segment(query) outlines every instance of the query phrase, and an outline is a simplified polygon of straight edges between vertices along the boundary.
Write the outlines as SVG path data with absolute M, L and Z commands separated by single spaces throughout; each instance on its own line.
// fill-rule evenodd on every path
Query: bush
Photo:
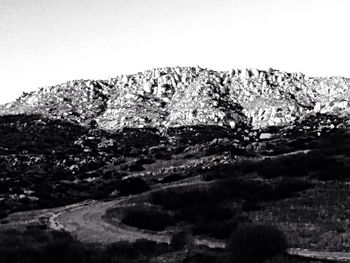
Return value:
M 295 257 L 288 256 L 282 255 L 278 255 L 276 256 L 275 256 L 270 259 L 264 261 L 264 263 L 306 263 L 305 261 L 301 261 Z
M 6 211 L 0 211 L 0 219 L 6 218 L 8 216 L 8 212 Z
M 151 193 L 151 203 L 162 206 L 165 209 L 181 209 L 185 207 L 194 206 L 198 206 L 202 204 L 204 205 L 213 202 L 213 197 L 207 189 L 196 189 L 184 190 L 180 192 L 176 189 L 176 190 L 171 189 L 169 190 L 164 190 Z
M 227 245 L 231 258 L 231 262 L 248 263 L 260 263 L 262 262 L 286 251 L 287 247 L 287 243 L 286 239 L 284 235 L 280 230 L 273 226 L 267 225 L 241 225 L 232 233 Z
M 170 245 L 174 250 L 188 249 L 192 247 L 194 243 L 194 240 L 192 235 L 189 231 L 185 231 L 183 230 L 173 234 L 171 238 Z
M 178 209 L 174 216 L 177 221 L 181 221 L 192 222 L 192 223 L 200 219 L 207 221 L 220 221 L 226 219 L 231 219 L 235 212 L 231 209 L 223 206 L 218 203 L 209 203 L 203 204 L 194 205 Z
M 138 250 L 133 246 L 133 244 L 127 241 L 119 241 L 121 242 L 114 243 L 109 245 L 106 250 L 105 253 L 109 255 L 111 257 L 117 257 L 132 258 L 138 256 L 139 254 Z
M 304 191 L 305 190 L 311 187 L 311 184 L 307 181 L 296 178 L 290 178 L 286 177 L 288 178 L 282 178 L 282 180 L 276 184 L 273 193 L 273 198 L 276 199 L 280 199 L 287 198 L 298 192 Z
M 237 227 L 237 221 L 233 219 L 229 220 L 224 220 L 219 222 L 217 221 L 199 221 L 194 224 L 193 229 L 193 233 L 196 235 L 204 235 L 215 238 L 220 239 L 226 239 L 230 237 L 230 232 L 233 228 Z
M 218 252 L 214 252 L 211 250 L 207 251 L 201 250 L 200 251 L 192 253 L 188 253 L 183 261 L 180 262 L 184 263 L 225 263 L 225 254 Z
M 45 231 L 38 228 L 32 228 L 26 231 L 10 230 L 0 232 L 0 263 L 24 263 L 44 263 L 48 262 L 53 263 L 77 263 L 81 262 L 88 263 L 100 263 L 129 262 L 148 262 L 147 258 L 164 253 L 170 252 L 172 248 L 167 244 L 159 244 L 153 241 L 139 240 L 134 243 L 130 243 L 126 241 L 117 242 L 105 247 L 97 244 L 91 244 L 83 243 L 74 239 L 69 233 L 54 231 Z
M 90 260 L 88 252 L 84 245 L 78 242 L 73 242 L 70 242 L 66 247 L 63 253 L 63 255 L 62 262 L 69 263 L 83 263 L 90 262 Z
M 122 180 L 118 186 L 118 189 L 122 195 L 127 195 L 136 194 L 147 191 L 150 189 L 148 184 L 143 179 L 139 178 L 127 178 L 129 179 Z
M 127 212 L 124 218 L 122 219 L 122 223 L 139 228 L 155 231 L 159 231 L 164 230 L 164 228 L 168 226 L 173 224 L 173 219 L 168 213 L 160 211 L 154 210 L 150 210 L 146 209 L 148 210 L 133 210 L 127 211 Z
M 130 171 L 143 171 L 145 170 L 143 166 L 142 165 L 138 163 L 133 163 L 135 164 L 131 164 L 127 166 L 127 170 Z
M 143 239 L 138 239 L 137 241 L 133 243 L 133 246 L 136 247 L 140 254 L 148 256 L 153 254 L 154 255 L 167 253 L 171 251 L 170 246 L 166 243 L 157 243 L 159 242 Z
M 241 175 L 241 171 L 240 171 L 237 169 L 237 165 L 229 164 L 220 164 L 203 171 L 202 178 L 206 181 L 211 181 L 217 179 L 227 178 L 231 178 L 236 176 Z
M 103 251 L 105 255 L 109 256 L 107 258 L 111 260 L 105 261 L 109 263 L 118 262 L 118 263 L 125 262 L 131 263 L 132 262 L 150 262 L 147 259 L 154 255 L 157 255 L 170 252 L 171 250 L 169 245 L 164 243 L 158 243 L 154 241 L 144 240 L 145 239 L 140 239 L 135 242 L 131 243 L 127 241 L 121 241 L 110 245 Z M 94 260 L 98 260 L 98 262 L 101 262 L 102 255 L 98 255 L 98 256 L 94 258 L 97 258 L 91 261 L 95 263 Z
M 168 183 L 178 181 L 184 178 L 181 174 L 175 174 L 177 173 L 166 176 L 159 181 L 162 183 Z
M 206 226 L 205 224 L 196 223 L 196 224 L 193 229 L 193 233 L 201 235 L 202 234 L 218 239 L 225 239 L 227 240 L 230 236 L 232 229 L 236 229 L 238 225 L 245 223 L 250 223 L 251 221 L 249 217 L 248 216 L 237 214 L 239 215 L 232 216 L 234 217 L 228 220 L 206 222 Z M 205 232 L 200 233 L 201 230 L 207 231 Z M 207 226 L 207 228 L 204 227 Z

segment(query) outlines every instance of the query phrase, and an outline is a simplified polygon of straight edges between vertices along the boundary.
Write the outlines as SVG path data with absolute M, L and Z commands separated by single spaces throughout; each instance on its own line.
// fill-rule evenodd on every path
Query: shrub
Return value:
M 203 222 L 205 221 L 200 221 L 195 224 L 193 228 L 193 233 L 196 235 L 206 235 L 214 238 L 223 239 L 229 238 L 230 234 L 230 230 L 231 231 L 233 227 L 236 227 L 236 223 L 231 220 L 227 220 L 219 222 L 215 221 Z
M 231 209 L 227 207 L 223 207 L 223 206 L 217 203 L 209 203 L 209 202 L 206 204 L 199 204 L 181 208 L 177 210 L 174 217 L 178 221 L 194 222 L 198 220 L 196 219 L 201 219 L 207 221 L 219 221 L 232 218 L 232 217 L 234 213 Z
M 193 253 L 189 253 L 183 261 L 180 262 L 184 263 L 225 263 L 225 254 L 211 251 L 211 250 L 207 251 L 197 251 Z
M 168 213 L 160 211 L 161 210 L 129 210 L 131 211 L 127 211 L 126 216 L 122 219 L 122 223 L 132 226 L 144 229 L 155 231 L 159 231 L 164 230 L 164 228 L 168 226 L 173 224 L 173 219 Z
M 262 208 L 260 203 L 256 200 L 247 199 L 242 202 L 242 211 L 246 212 L 251 211 L 257 211 L 261 209 Z
M 106 246 L 100 246 L 97 244 L 89 244 L 80 242 L 74 239 L 69 233 L 54 231 L 44 231 L 37 228 L 32 228 L 26 231 L 10 230 L 0 232 L 0 263 L 24 263 L 44 263 L 48 262 L 53 263 L 77 263 L 81 262 L 88 263 L 99 263 L 130 262 L 150 262 L 146 259 L 152 256 L 171 251 L 169 244 L 159 244 L 153 241 L 139 240 L 134 243 L 123 241 Z
M 194 240 L 192 234 L 188 231 L 181 230 L 181 231 L 174 233 L 171 238 L 170 245 L 174 250 L 188 249 L 192 247 L 194 243 Z
M 269 259 L 276 255 L 283 253 L 287 248 L 287 243 L 286 239 L 284 235 L 280 230 L 273 226 L 267 225 L 240 225 L 237 229 L 233 231 L 227 245 L 231 258 L 231 262 L 248 263 L 260 263 L 267 259 Z
M 168 183 L 178 181 L 184 178 L 184 177 L 180 174 L 174 173 L 176 174 L 171 174 L 162 178 L 160 182 L 163 183 Z
M 262 176 L 268 178 L 273 178 L 285 175 L 291 177 L 301 177 L 307 175 L 308 171 L 315 170 L 319 169 L 320 165 L 318 165 L 319 161 L 314 153 L 312 154 L 301 154 L 281 157 L 276 159 L 266 159 L 258 163 L 257 168 L 257 172 Z
M 119 185 L 118 188 L 121 194 L 124 195 L 136 194 L 147 191 L 150 189 L 148 184 L 143 179 L 139 178 L 127 178 L 129 179 L 122 180 Z
M 240 172 L 237 168 L 237 165 L 229 164 L 220 164 L 215 166 L 214 166 L 204 171 L 203 172 L 202 176 L 205 181 L 211 181 L 216 179 L 227 178 L 231 178 L 236 176 L 241 175 L 241 170 Z
M 306 263 L 305 261 L 301 261 L 295 258 L 288 256 L 290 257 L 283 255 L 279 255 L 275 256 L 270 259 L 264 261 L 264 263 Z
M 127 168 L 128 171 L 143 171 L 145 170 L 143 166 L 142 165 L 138 163 L 133 163 L 135 164 L 130 164 Z
M 58 234 L 57 236 L 56 234 L 52 241 L 48 243 L 41 247 L 42 252 L 43 250 L 44 258 L 46 259 L 53 263 L 58 263 L 63 262 L 64 257 L 68 258 L 69 254 L 65 255 L 65 252 L 70 244 L 74 241 L 73 240 L 70 236 L 65 237 Z
M 154 159 L 166 160 L 170 160 L 172 155 L 172 153 L 167 151 L 158 151 L 153 155 Z
M 193 230 L 194 235 L 203 235 L 211 237 L 218 239 L 228 239 L 230 236 L 232 229 L 236 228 L 238 225 L 251 222 L 251 221 L 248 216 L 237 214 L 238 215 L 234 215 L 231 219 L 219 220 L 199 220 L 193 224 L 192 230 Z
M 232 199 L 258 201 L 265 200 L 269 196 L 271 192 L 271 188 L 268 184 L 264 182 L 254 181 L 246 181 L 243 179 L 233 178 L 222 180 L 217 181 L 215 185 L 211 188 L 212 196 L 219 200 Z
M 155 160 L 153 159 L 143 158 L 141 158 L 134 163 L 138 165 L 150 164 L 155 163 Z
M 276 184 L 274 189 L 273 194 L 274 199 L 278 199 L 287 198 L 298 192 L 303 191 L 311 187 L 311 184 L 307 181 L 296 178 L 290 178 L 286 177 L 288 178 L 282 178 L 282 180 Z
M 107 254 L 111 257 L 117 257 L 122 258 L 120 257 L 129 258 L 133 258 L 139 255 L 139 253 L 137 249 L 131 243 L 127 241 L 119 241 L 121 242 L 114 243 L 108 246 L 105 252 Z
M 0 211 L 0 219 L 6 218 L 8 216 L 8 212 L 6 211 Z
M 134 244 L 133 242 L 133 246 L 136 247 L 140 254 L 144 255 L 161 254 L 167 253 L 171 251 L 170 248 L 169 244 L 165 243 L 157 243 L 159 242 L 143 239 L 138 239 Z
M 63 253 L 63 257 L 62 262 L 69 263 L 83 263 L 91 261 L 89 259 L 89 257 L 88 252 L 84 246 L 84 245 L 78 242 L 74 242 L 74 241 L 69 243 Z
M 153 192 L 151 196 L 151 200 L 153 204 L 159 205 L 166 209 L 181 209 L 184 207 L 194 206 L 198 206 L 201 204 L 207 204 L 213 201 L 213 197 L 207 189 L 196 189 L 184 190 L 180 192 L 176 190 L 171 189 L 169 190 L 165 190 L 161 191 Z
M 144 240 L 145 239 L 140 239 L 135 242 L 131 243 L 127 241 L 121 241 L 110 245 L 103 251 L 105 255 L 97 255 L 95 259 L 90 262 L 95 262 L 96 258 L 100 262 L 105 262 L 100 259 L 107 255 L 106 262 L 111 263 L 116 262 L 120 263 L 125 262 L 131 263 L 132 262 L 149 262 L 148 258 L 153 255 L 158 255 L 164 253 L 171 252 L 169 245 L 164 243 L 158 243 L 154 241 Z

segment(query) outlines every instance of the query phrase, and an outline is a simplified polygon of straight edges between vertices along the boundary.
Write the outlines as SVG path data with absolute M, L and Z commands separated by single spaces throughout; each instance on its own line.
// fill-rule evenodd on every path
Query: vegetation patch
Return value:
M 161 231 L 165 229 L 165 228 L 174 224 L 173 218 L 168 212 L 164 212 L 159 209 L 151 208 L 144 208 L 140 209 L 128 209 L 124 212 L 125 214 L 122 220 L 122 223 L 135 227 L 148 230 L 157 231 Z
M 20 263 L 24 262 L 43 263 L 49 262 L 56 263 L 93 263 L 138 262 L 149 262 L 149 258 L 165 253 L 168 253 L 174 250 L 168 244 L 161 244 L 151 241 L 143 240 L 139 240 L 134 243 L 124 242 L 113 243 L 105 247 L 92 244 L 88 244 L 82 243 L 74 239 L 67 232 L 49 231 L 44 231 L 34 227 L 25 231 L 9 230 L 0 232 L 0 263 Z
M 322 182 L 314 183 L 313 187 L 287 199 L 283 199 L 277 202 L 266 204 L 263 210 L 249 211 L 249 216 L 255 223 L 277 225 L 286 235 L 291 246 L 294 247 L 307 248 L 316 250 L 339 251 L 350 251 L 350 226 L 348 222 L 350 215 L 350 210 L 347 204 L 350 202 L 349 191 L 350 191 L 348 183 L 333 181 Z
M 129 179 L 122 180 L 118 185 L 118 189 L 121 195 L 126 195 L 137 194 L 143 192 L 148 191 L 150 188 L 146 181 L 141 178 L 127 178 Z
M 241 225 L 233 231 L 227 245 L 227 249 L 231 256 L 231 262 L 250 263 L 258 263 L 271 258 L 275 256 L 286 252 L 288 246 L 286 239 L 284 235 L 280 230 L 275 227 L 267 225 Z
M 304 180 L 299 178 L 283 178 L 269 183 L 265 181 L 253 180 L 248 180 L 236 177 L 229 179 L 219 180 L 210 184 L 195 188 L 191 187 L 187 189 L 170 189 L 157 191 L 151 194 L 151 202 L 174 214 L 174 219 L 176 223 L 185 222 L 191 224 L 194 235 L 205 235 L 216 238 L 225 239 L 229 237 L 230 231 L 240 224 L 250 222 L 250 220 L 245 214 L 246 212 L 258 209 L 268 203 L 290 197 L 311 187 L 311 184 Z

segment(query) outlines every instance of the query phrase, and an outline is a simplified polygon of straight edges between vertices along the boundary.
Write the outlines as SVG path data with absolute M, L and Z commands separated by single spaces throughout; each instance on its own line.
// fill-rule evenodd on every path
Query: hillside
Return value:
M 244 69 L 237 69 L 220 72 L 198 67 L 177 67 L 175 68 L 161 68 L 130 75 L 123 75 L 107 80 L 81 80 L 71 81 L 55 86 L 43 88 L 28 94 L 24 94 L 14 102 L 6 104 L 0 107 L 0 114 L 39 114 L 49 118 L 55 118 L 72 121 L 85 126 L 97 123 L 100 128 L 110 130 L 126 127 L 138 128 L 147 127 L 155 128 L 198 125 L 214 125 L 234 127 L 243 125 L 258 128 L 270 126 L 282 126 L 303 118 L 311 113 L 334 114 L 338 116 L 348 116 L 350 104 L 350 79 L 338 77 L 322 78 L 312 78 L 299 73 L 288 73 L 271 69 L 267 71 Z

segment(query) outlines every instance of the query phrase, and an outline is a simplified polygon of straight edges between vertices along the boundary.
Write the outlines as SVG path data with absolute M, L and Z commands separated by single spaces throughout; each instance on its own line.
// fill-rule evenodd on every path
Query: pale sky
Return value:
M 172 66 L 198 66 L 221 70 L 235 68 L 255 68 L 266 69 L 270 67 L 291 72 L 302 72 L 311 76 L 324 76 L 339 75 L 350 77 L 350 0 L 344 0 L 0 0 L 0 104 L 14 99 L 24 91 L 31 91 L 39 87 L 53 85 L 70 80 L 79 79 L 104 79 L 126 73 L 134 73 L 155 67 Z

